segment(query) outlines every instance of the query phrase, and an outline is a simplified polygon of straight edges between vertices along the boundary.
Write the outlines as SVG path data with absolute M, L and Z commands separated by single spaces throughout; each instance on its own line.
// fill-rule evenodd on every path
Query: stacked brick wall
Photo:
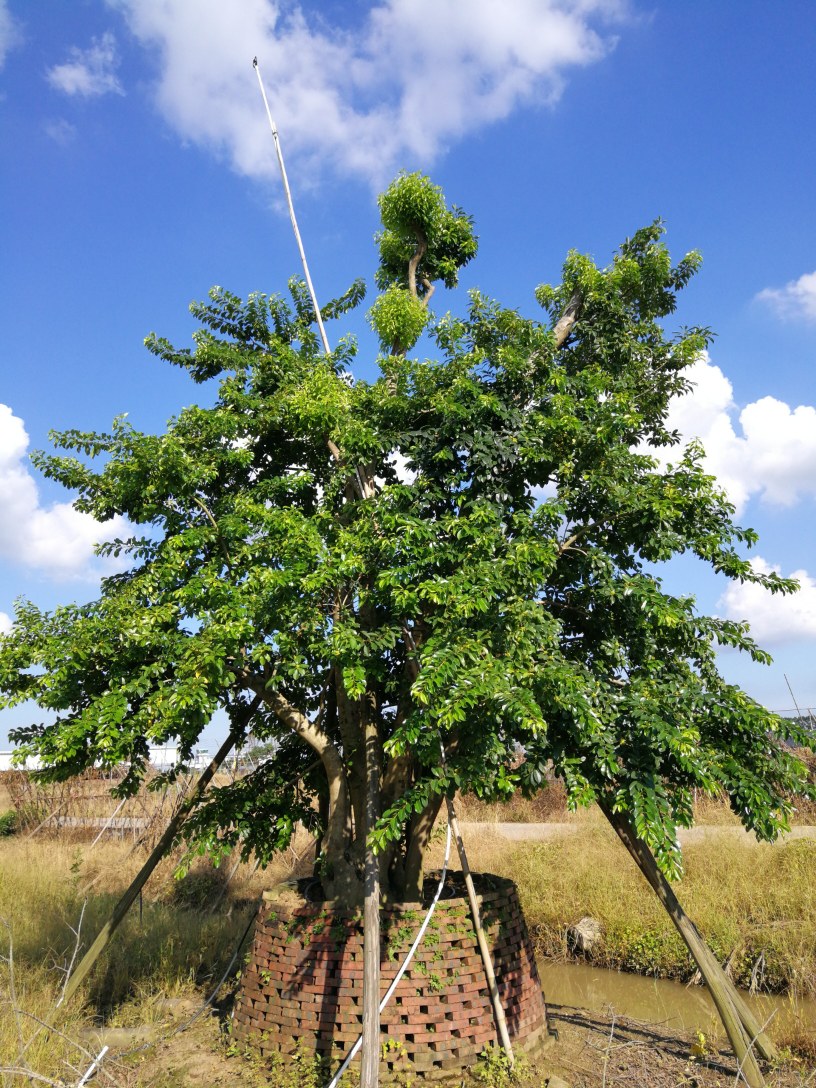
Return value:
M 363 934 L 360 913 L 334 909 L 332 904 L 308 903 L 293 907 L 266 900 L 260 909 L 252 951 L 241 984 L 234 1015 L 234 1036 L 262 1053 L 289 1053 L 297 1046 L 312 1049 L 336 1062 L 343 1058 L 361 1033 L 363 984 Z M 421 945 L 381 1017 L 384 1068 L 443 1075 L 471 1066 L 485 1048 L 496 1041 L 496 1028 L 467 899 L 440 900 Z M 511 1039 L 525 1050 L 541 1045 L 546 1036 L 546 1012 L 532 947 L 513 883 L 492 877 L 492 889 L 479 896 Z M 382 993 L 388 987 L 414 938 L 426 911 L 385 905 L 382 912 Z

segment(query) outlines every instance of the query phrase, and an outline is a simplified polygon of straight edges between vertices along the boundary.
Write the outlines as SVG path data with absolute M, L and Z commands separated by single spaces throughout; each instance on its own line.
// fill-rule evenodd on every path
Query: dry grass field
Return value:
M 236 1052 L 229 1039 L 229 1001 L 241 960 L 233 964 L 214 1002 L 185 1032 L 178 1031 L 203 1005 L 225 973 L 253 916 L 260 892 L 308 869 L 308 841 L 304 836 L 264 874 L 247 865 L 195 863 L 184 879 L 173 878 L 181 854 L 164 860 L 75 1002 L 53 1014 L 78 941 L 86 947 L 145 858 L 147 845 L 108 833 L 94 846 L 95 833 L 45 827 L 30 839 L 25 831 L 0 839 L 0 1044 L 0 1070 L 2 1088 L 23 1084 L 32 1072 L 44 1083 L 75 1084 L 104 1042 L 111 1048 L 96 1083 L 131 1088 L 189 1088 L 202 1084 L 317 1088 L 325 1080 L 307 1059 L 271 1070 Z M 590 811 L 568 816 L 551 797 L 548 810 L 524 814 L 575 823 L 576 832 L 544 842 L 510 843 L 484 827 L 469 843 L 472 867 L 513 877 L 518 882 L 529 924 L 542 955 L 566 960 L 566 928 L 587 913 L 600 921 L 603 936 L 592 957 L 596 964 L 688 980 L 692 967 L 661 908 L 599 814 Z M 759 962 L 758 981 L 767 988 L 816 996 L 816 842 L 805 839 L 776 846 L 719 845 L 716 836 L 685 848 L 686 876 L 677 889 L 682 902 L 739 982 L 747 983 Z M 557 1007 L 552 1011 L 561 1039 L 548 1053 L 547 1062 L 577 1088 L 621 1084 L 732 1085 L 727 1063 L 706 1069 L 692 1059 L 693 1037 L 677 1038 L 661 1029 Z M 809 1070 L 816 1057 L 816 1024 L 803 1022 L 777 1039 L 791 1049 L 792 1062 L 776 1075 L 779 1085 L 816 1084 Z M 466 820 L 507 817 L 464 804 L 462 815 Z M 722 806 L 707 813 L 712 825 L 730 822 Z M 486 1084 L 502 1084 L 502 1070 L 484 1067 Z M 542 1084 L 542 1069 L 532 1068 L 528 1084 Z M 441 845 L 436 844 L 432 863 L 441 861 Z M 7 804 L 0 792 L 0 815 Z

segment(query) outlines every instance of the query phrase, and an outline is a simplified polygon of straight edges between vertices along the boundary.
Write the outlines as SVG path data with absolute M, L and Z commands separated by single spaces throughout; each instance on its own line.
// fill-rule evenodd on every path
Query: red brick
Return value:
M 362 933 L 359 916 L 343 913 L 332 915 L 321 905 L 308 905 L 294 910 L 266 901 L 263 905 L 250 960 L 237 1001 L 234 1024 L 236 1038 L 255 1042 L 262 1053 L 290 1053 L 297 1039 L 316 1050 L 342 1057 L 359 1035 L 362 1016 Z M 481 961 L 466 906 L 461 900 L 440 903 L 434 925 L 382 1019 L 384 1037 L 405 1043 L 402 1051 L 381 1065 L 436 1076 L 468 1066 L 496 1035 Z M 491 920 L 488 928 L 502 997 L 506 1005 L 511 1035 L 518 1046 L 519 1037 L 542 1038 L 546 1027 L 545 1010 L 533 954 L 514 891 L 503 887 L 482 897 L 488 916 L 502 912 L 502 921 Z M 383 908 L 383 923 L 405 924 L 398 907 Z M 397 970 L 397 962 L 385 961 L 382 971 L 382 993 Z M 442 981 L 443 992 L 434 994 L 428 983 L 431 973 Z M 343 926 L 344 942 L 336 941 L 338 923 Z M 321 933 L 311 932 L 316 925 L 324 927 Z M 422 912 L 416 911 L 418 927 Z

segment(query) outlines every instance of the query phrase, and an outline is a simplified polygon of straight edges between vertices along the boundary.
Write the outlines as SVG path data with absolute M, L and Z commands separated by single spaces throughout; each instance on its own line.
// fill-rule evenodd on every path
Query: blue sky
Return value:
M 217 0 L 0 0 L 0 109 L 3 284 L 0 371 L 0 625 L 6 624 L 19 594 L 46 606 L 93 595 L 99 572 L 90 545 L 106 532 L 65 506 L 68 497 L 38 477 L 26 459 L 31 449 L 47 447 L 49 428 L 104 429 L 123 411 L 139 429 L 155 430 L 197 394 L 191 385 L 148 355 L 141 342 L 150 330 L 186 345 L 194 328 L 186 306 L 217 283 L 239 293 L 282 290 L 298 263 L 251 60 L 257 54 L 281 136 L 318 295 L 327 300 L 360 274 L 373 282 L 377 192 L 399 168 L 427 170 L 476 220 L 482 247 L 458 291 L 434 302 L 454 309 L 473 286 L 534 315 L 533 287 L 558 278 L 561 260 L 572 246 L 606 262 L 621 239 L 661 215 L 673 254 L 701 249 L 704 269 L 684 294 L 676 323 L 709 325 L 718 333 L 709 356 L 698 364 L 696 392 L 675 410 L 684 434 L 703 437 L 714 470 L 738 507 L 738 520 L 760 531 L 757 562 L 800 577 L 804 590 L 788 602 L 729 587 L 688 560 L 665 572 L 671 589 L 697 593 L 701 609 L 748 620 L 777 663 L 765 669 L 724 653 L 724 672 L 773 709 L 791 708 L 785 673 L 801 706 L 816 706 L 816 409 L 816 254 L 813 36 L 816 14 L 811 3 L 601 0 L 396 0 L 294 4 L 250 0 L 230 6 Z M 360 317 L 351 323 L 362 339 L 358 373 L 371 375 L 375 346 Z M 0 742 L 25 713 L 0 716 Z

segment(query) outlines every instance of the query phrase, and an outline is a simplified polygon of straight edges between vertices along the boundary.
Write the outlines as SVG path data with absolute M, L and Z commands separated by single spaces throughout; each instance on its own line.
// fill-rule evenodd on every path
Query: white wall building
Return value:
M 175 765 L 179 758 L 179 750 L 177 746 L 151 746 L 149 750 L 149 761 L 156 770 L 167 770 Z M 0 772 L 12 770 L 24 770 L 31 771 L 40 769 L 42 765 L 41 761 L 38 757 L 30 758 L 23 764 L 17 765 L 12 764 L 13 750 L 0 751 Z M 204 749 L 197 749 L 188 765 L 196 769 L 204 769 L 208 764 L 210 760 L 209 752 Z

